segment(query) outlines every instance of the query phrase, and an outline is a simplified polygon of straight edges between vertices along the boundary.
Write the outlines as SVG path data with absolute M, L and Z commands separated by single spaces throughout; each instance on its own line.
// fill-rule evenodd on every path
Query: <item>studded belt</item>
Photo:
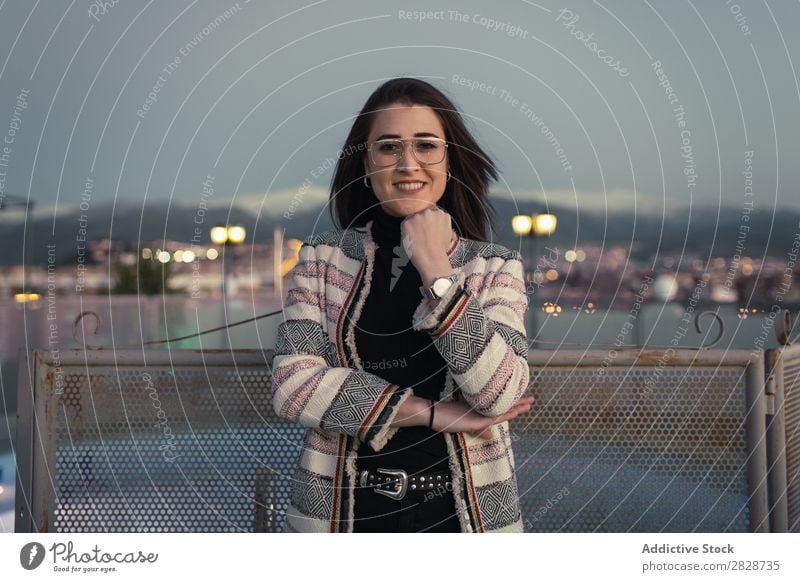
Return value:
M 379 468 L 375 470 L 365 469 L 360 471 L 359 486 L 364 487 L 372 487 L 376 493 L 398 500 L 403 499 L 408 490 L 417 491 L 435 489 L 439 487 L 451 488 L 451 475 L 449 471 L 442 471 L 410 475 L 403 469 L 389 469 Z

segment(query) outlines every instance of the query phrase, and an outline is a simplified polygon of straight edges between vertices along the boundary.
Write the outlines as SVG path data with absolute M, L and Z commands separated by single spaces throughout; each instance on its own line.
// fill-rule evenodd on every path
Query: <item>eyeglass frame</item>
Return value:
M 424 140 L 441 142 L 444 145 L 445 151 L 441 161 L 429 163 L 425 162 L 418 159 L 414 148 L 412 146 L 412 156 L 420 165 L 427 166 L 441 163 L 445 160 L 447 152 L 448 144 L 445 139 L 436 137 L 413 137 L 411 138 L 388 138 L 375 141 L 367 146 L 368 154 L 371 162 L 377 167 L 384 168 L 391 167 L 398 164 L 402 160 L 405 153 L 406 142 L 420 140 Z M 377 164 L 372 156 L 372 149 L 374 145 L 389 142 L 402 142 L 402 150 L 399 156 L 394 163 L 382 166 Z

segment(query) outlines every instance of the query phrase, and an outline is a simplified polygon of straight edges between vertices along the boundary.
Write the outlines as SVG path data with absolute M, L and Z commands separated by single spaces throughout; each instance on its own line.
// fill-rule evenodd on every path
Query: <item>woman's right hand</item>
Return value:
M 530 410 L 534 401 L 534 396 L 524 396 L 505 414 L 493 417 L 487 417 L 476 412 L 466 403 L 462 401 L 436 401 L 435 408 L 433 429 L 439 432 L 466 432 L 484 438 L 491 438 L 490 425 L 501 423 L 511 419 Z

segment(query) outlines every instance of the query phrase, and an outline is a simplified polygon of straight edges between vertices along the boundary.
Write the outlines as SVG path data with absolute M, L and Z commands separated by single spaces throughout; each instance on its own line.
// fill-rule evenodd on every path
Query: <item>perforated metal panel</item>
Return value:
M 168 367 L 163 351 L 145 360 L 161 360 L 146 366 L 89 364 L 82 366 L 63 365 L 63 390 L 56 389 L 54 381 L 47 384 L 53 391 L 43 410 L 38 405 L 40 427 L 48 432 L 43 436 L 53 472 L 35 475 L 40 487 L 53 491 L 37 525 L 56 532 L 186 531 L 199 532 L 280 531 L 287 504 L 291 474 L 301 446 L 302 426 L 277 420 L 271 409 L 270 354 L 252 353 L 201 357 L 197 352 L 192 366 L 184 362 Z M 54 380 L 52 368 L 47 376 Z
M 531 372 L 531 391 L 537 399 L 531 418 L 517 419 L 512 423 L 515 456 L 526 531 L 619 532 L 750 531 L 748 448 L 745 437 L 746 391 L 746 371 L 743 365 L 688 366 L 686 362 L 673 362 L 671 366 L 643 365 L 639 362 L 603 367 L 578 356 L 573 365 L 546 365 L 547 355 L 541 353 Z
M 97 532 L 102 531 L 281 531 L 293 474 L 302 444 L 303 426 L 279 420 L 272 414 L 270 376 L 271 352 L 238 349 L 232 352 L 170 351 L 102 352 L 62 351 L 58 362 L 48 352 L 35 352 L 34 386 L 20 389 L 20 466 L 17 511 L 17 531 Z M 658 352 L 621 351 L 601 377 L 596 375 L 606 353 L 531 351 L 531 390 L 538 399 L 531 414 L 514 422 L 511 429 L 526 531 L 766 531 L 766 456 L 764 449 L 763 359 L 760 354 L 713 350 L 683 352 L 664 367 L 655 364 Z
M 782 350 L 784 406 L 786 448 L 787 490 L 789 526 L 789 531 L 800 533 L 800 344 Z

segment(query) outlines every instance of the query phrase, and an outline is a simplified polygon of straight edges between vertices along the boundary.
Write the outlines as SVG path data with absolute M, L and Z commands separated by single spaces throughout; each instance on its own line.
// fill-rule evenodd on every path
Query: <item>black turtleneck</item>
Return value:
M 433 344 L 429 334 L 412 330 L 412 314 L 422 299 L 419 288 L 422 284 L 420 275 L 406 255 L 401 242 L 400 225 L 404 218 L 389 215 L 378 206 L 374 216 L 371 232 L 377 247 L 370 288 L 355 329 L 355 343 L 364 371 L 372 373 L 403 388 L 410 387 L 416 396 L 438 400 L 445 383 L 447 365 Z M 381 451 L 376 453 L 365 443 L 360 444 L 356 463 L 359 469 L 368 467 L 401 468 L 411 473 L 448 469 L 447 459 L 448 455 L 443 435 L 430 430 L 426 427 L 401 427 Z

